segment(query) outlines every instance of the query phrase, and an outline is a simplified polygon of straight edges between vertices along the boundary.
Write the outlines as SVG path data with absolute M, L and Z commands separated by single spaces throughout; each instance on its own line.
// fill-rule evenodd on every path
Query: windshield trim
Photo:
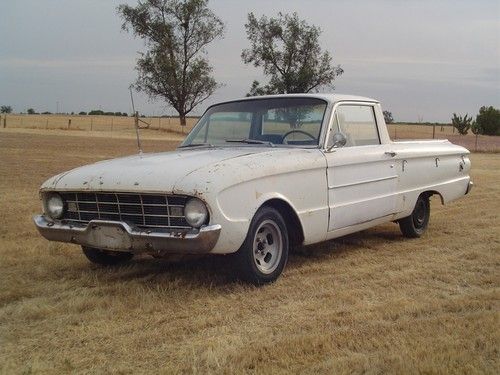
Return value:
M 190 136 L 200 125 L 201 121 L 210 110 L 215 107 L 227 104 L 243 102 L 262 101 L 276 99 L 313 99 L 323 103 L 325 106 L 318 135 L 318 143 L 313 145 L 280 144 L 267 145 L 266 147 L 304 148 L 307 149 L 321 149 L 324 142 L 325 128 L 325 121 L 328 121 L 330 117 L 331 102 L 322 97 L 311 95 L 288 95 L 268 95 L 260 97 L 243 98 L 221 102 L 210 105 L 203 113 L 202 115 L 191 130 L 186 136 L 178 148 L 186 148 L 186 142 Z M 213 147 L 234 147 L 236 144 L 214 144 Z M 256 145 L 239 143 L 238 146 L 265 146 L 265 144 L 260 144 Z

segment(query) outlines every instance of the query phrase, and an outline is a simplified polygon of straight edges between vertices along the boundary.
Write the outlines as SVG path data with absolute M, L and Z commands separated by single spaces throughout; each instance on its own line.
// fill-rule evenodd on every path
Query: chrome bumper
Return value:
M 474 185 L 472 181 L 469 181 L 465 194 L 466 195 L 472 190 L 473 186 Z
M 101 249 L 139 253 L 154 253 L 161 254 L 165 253 L 180 254 L 203 254 L 211 251 L 219 238 L 221 226 L 217 224 L 203 227 L 198 230 L 170 232 L 165 232 L 150 230 L 142 230 L 131 226 L 123 222 L 100 220 L 92 220 L 88 224 L 78 225 L 63 223 L 50 220 L 42 215 L 37 215 L 32 218 L 40 234 L 47 239 L 53 241 L 68 242 Z

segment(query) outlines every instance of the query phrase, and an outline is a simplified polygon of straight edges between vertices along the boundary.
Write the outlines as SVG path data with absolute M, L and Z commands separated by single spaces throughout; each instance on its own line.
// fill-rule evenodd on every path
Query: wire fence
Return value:
M 9 128 L 76 130 L 97 132 L 102 131 L 118 132 L 125 130 L 134 130 L 134 117 L 122 116 L 60 115 L 38 115 L 16 114 L 2 114 L 0 118 L 0 128 Z M 448 139 L 452 142 L 464 146 L 470 150 L 484 152 L 500 152 L 500 136 L 489 136 L 469 134 L 465 135 L 459 135 L 455 128 L 450 124 L 398 124 L 388 124 L 388 131 L 392 140 L 421 139 Z M 194 127 L 199 117 L 187 117 L 185 126 L 181 126 L 179 117 L 141 117 L 140 119 L 149 125 L 141 124 L 141 128 L 148 127 L 147 129 L 182 134 L 186 134 Z
M 78 115 L 39 115 L 9 114 L 0 116 L 0 126 L 4 128 L 46 129 L 74 130 L 93 131 L 119 131 L 123 130 L 134 129 L 135 125 L 133 116 L 100 116 Z M 146 127 L 152 130 L 156 130 L 184 134 L 188 133 L 194 126 L 198 119 L 197 117 L 190 117 L 186 118 L 186 126 L 181 126 L 179 118 L 175 117 L 141 117 L 140 119 L 149 125 L 141 124 L 141 128 Z

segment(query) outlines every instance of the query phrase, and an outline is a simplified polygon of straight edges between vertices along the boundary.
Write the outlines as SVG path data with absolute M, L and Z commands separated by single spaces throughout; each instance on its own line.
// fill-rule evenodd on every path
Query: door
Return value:
M 342 133 L 346 139 L 346 143 L 343 147 L 333 148 L 330 152 L 326 152 L 329 207 L 330 212 L 329 231 L 335 230 L 366 222 L 395 213 L 396 209 L 396 192 L 398 177 L 393 153 L 389 150 L 390 146 L 381 144 L 376 120 L 374 107 L 369 104 L 341 104 L 336 107 L 331 133 L 338 132 Z

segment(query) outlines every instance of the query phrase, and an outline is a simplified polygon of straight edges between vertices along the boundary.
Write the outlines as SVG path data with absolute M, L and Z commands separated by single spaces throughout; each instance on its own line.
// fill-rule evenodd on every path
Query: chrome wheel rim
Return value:
M 253 244 L 253 257 L 255 264 L 259 271 L 265 274 L 269 274 L 273 272 L 278 268 L 283 252 L 283 246 L 282 233 L 278 225 L 273 220 L 265 220 L 258 227 L 255 234 Z

